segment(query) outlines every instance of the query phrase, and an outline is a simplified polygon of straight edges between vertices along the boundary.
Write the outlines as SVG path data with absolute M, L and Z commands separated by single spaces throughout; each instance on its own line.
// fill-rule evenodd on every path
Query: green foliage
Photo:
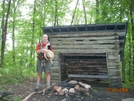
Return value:
M 14 101 L 21 101 L 23 100 L 19 97 L 16 97 L 15 96 Z
M 0 85 L 0 92 L 4 91 L 4 90 Z
M 9 67 L 11 68 L 1 68 L 1 74 L 0 72 L 1 77 L 0 78 L 1 84 L 11 84 L 23 82 L 25 80 L 30 76 L 33 76 L 34 78 L 34 74 L 30 75 L 29 76 L 29 71 L 27 69 L 21 70 L 19 68 L 13 67 Z
M 22 82 L 26 79 L 30 77 L 34 77 L 35 75 L 35 65 L 32 66 L 34 67 L 28 67 L 28 59 L 26 55 L 27 54 L 21 54 L 21 52 L 16 53 L 18 52 L 15 53 L 19 55 L 16 56 L 16 61 L 14 64 L 11 57 L 12 56 L 12 52 L 9 52 L 6 54 L 5 55 L 6 60 L 5 58 L 5 64 L 3 68 L 0 68 L 0 80 L 2 84 L 6 83 L 7 84 L 12 84 L 18 82 Z M 35 64 L 34 62 L 33 64 Z
M 128 89 L 133 89 L 134 91 L 134 81 L 130 82 L 128 82 L 123 84 L 123 87 L 130 88 Z

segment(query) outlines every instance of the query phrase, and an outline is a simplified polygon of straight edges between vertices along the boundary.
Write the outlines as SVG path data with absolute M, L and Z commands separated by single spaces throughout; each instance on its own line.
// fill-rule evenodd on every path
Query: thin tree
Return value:
M 131 67 L 129 71 L 130 71 L 130 79 L 131 81 L 134 76 L 134 66 L 133 68 L 134 64 L 134 45 L 133 46 L 134 38 L 134 18 L 133 20 L 134 16 L 133 8 L 134 10 L 133 3 L 134 5 L 134 0 L 131 0 L 130 3 L 130 13 L 129 11 L 130 15 L 130 19 L 131 25 L 132 26 L 130 30 L 133 32 L 131 32 L 132 34 L 132 41 L 131 45 L 132 51 L 131 57 L 133 57 L 132 59 L 132 63 Z
M 83 10 L 84 14 L 85 24 L 87 24 L 87 17 L 85 7 L 85 0 L 83 0 Z
M 0 63 L 1 67 L 4 65 L 4 56 L 6 41 L 7 33 L 8 19 L 10 12 L 10 10 L 11 0 L 8 1 L 8 5 L 7 12 L 6 11 L 5 5 L 6 7 L 5 1 L 7 0 L 3 0 L 3 4 L 2 7 L 3 11 L 2 18 L 2 22 L 1 26 L 2 30 L 2 38 L 1 51 L 1 65 Z M 6 14 L 6 15 L 5 16 L 5 14 Z
M 35 31 L 35 22 L 36 10 L 37 12 L 36 7 L 36 1 L 38 0 L 34 0 L 34 5 L 33 12 L 32 25 L 32 32 L 31 37 L 32 39 L 30 43 L 31 43 L 30 48 L 31 48 L 30 51 L 30 57 L 32 57 L 29 62 L 29 67 L 32 67 L 33 63 L 34 53 L 34 47 L 35 49 L 34 45 Z
M 79 1 L 80 0 L 77 0 L 77 2 L 75 6 L 74 12 L 72 16 L 71 26 L 73 24 L 76 11 Z
M 16 17 L 17 6 L 19 3 L 20 0 L 15 0 L 17 1 L 13 0 L 13 8 L 10 9 L 14 9 L 11 11 L 13 11 L 13 15 L 14 15 L 16 16 L 14 16 L 13 17 L 12 26 L 12 50 L 13 52 L 12 56 L 13 60 L 13 64 L 15 64 L 15 31 L 16 23 L 15 25 L 16 21 Z M 17 5 L 15 5 L 16 3 Z
M 58 2 L 59 1 L 55 0 L 55 17 L 54 26 L 57 26 L 58 24 Z

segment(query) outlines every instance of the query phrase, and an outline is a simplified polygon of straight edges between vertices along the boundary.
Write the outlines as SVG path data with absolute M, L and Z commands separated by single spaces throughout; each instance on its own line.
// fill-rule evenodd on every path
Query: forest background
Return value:
M 123 80 L 127 83 L 134 82 L 134 0 L 0 0 L 0 26 L 1 24 L 0 31 L 0 42 L 1 40 L 0 47 L 0 84 L 19 82 L 31 77 L 34 77 L 36 73 L 35 69 L 36 67 L 36 60 L 37 54 L 36 56 L 35 49 L 36 45 L 39 41 L 43 33 L 42 27 L 47 26 L 59 26 L 66 25 L 89 24 L 101 24 L 114 23 L 127 22 L 128 26 L 127 31 L 126 41 L 124 50 L 124 54 L 123 63 L 121 63 L 122 74 Z

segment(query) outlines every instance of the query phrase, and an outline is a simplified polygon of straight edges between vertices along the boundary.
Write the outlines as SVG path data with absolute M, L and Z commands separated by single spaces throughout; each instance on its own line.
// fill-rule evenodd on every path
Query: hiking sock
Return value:
M 37 82 L 36 85 L 36 89 L 39 89 L 41 86 L 40 82 Z
M 50 86 L 50 82 L 46 82 L 46 87 Z
M 40 86 L 40 82 L 37 82 L 36 85 Z

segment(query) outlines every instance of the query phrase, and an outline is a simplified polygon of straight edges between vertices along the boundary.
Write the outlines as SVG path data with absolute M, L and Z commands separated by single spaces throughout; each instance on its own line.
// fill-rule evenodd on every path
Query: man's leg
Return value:
M 43 69 L 42 71 L 41 60 L 39 58 L 37 61 L 37 69 L 36 67 L 37 75 L 37 79 L 36 77 L 37 81 L 35 90 L 37 90 L 41 89 L 41 82 L 40 84 L 42 73 Z
M 45 72 L 46 78 L 46 87 L 49 86 L 50 86 L 50 75 L 52 64 L 53 62 L 49 60 L 47 61 L 46 62 Z
M 42 74 L 42 72 L 38 72 L 37 77 L 37 82 L 40 82 Z
M 50 86 L 50 73 L 49 72 L 45 72 L 46 76 L 46 87 L 49 86 Z
M 42 74 L 42 72 L 38 72 L 37 75 L 37 81 L 35 90 L 37 90 L 41 89 L 41 85 L 40 82 Z

